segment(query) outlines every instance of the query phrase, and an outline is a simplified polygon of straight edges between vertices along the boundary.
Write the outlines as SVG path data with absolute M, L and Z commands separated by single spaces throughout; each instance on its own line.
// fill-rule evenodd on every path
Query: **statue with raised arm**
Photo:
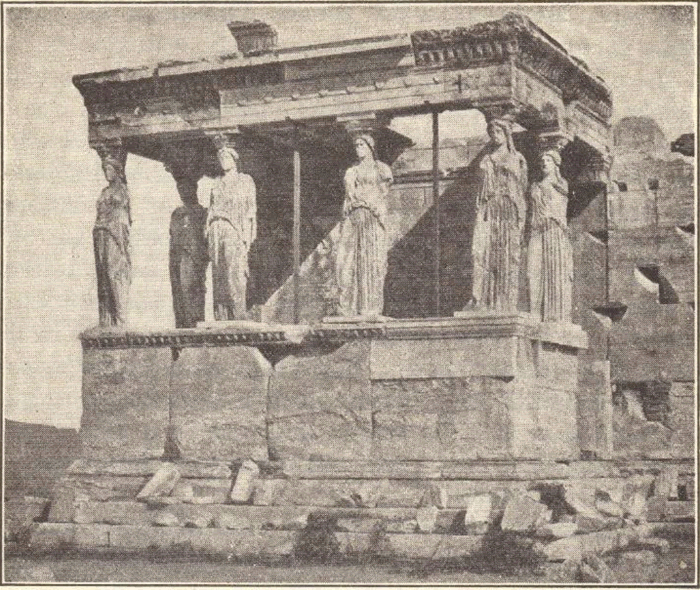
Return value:
M 387 200 L 389 188 L 393 180 L 392 172 L 388 165 L 376 160 L 374 139 L 366 133 L 356 138 L 355 145 L 358 162 L 347 170 L 345 176 L 345 198 L 337 252 L 336 275 L 339 291 L 339 316 L 381 315 L 384 303 L 384 284 L 387 268 L 388 247 L 386 232 Z
M 103 171 L 108 184 L 102 191 L 97 203 L 97 214 L 93 232 L 93 240 L 96 266 L 99 318 L 100 326 L 123 326 L 127 320 L 128 297 L 131 280 L 130 234 L 131 219 L 130 200 L 125 174 L 126 153 L 120 149 L 101 153 Z
M 197 323 L 205 320 L 206 271 L 208 263 L 208 253 L 205 229 L 207 210 L 197 201 L 197 180 L 193 177 L 175 175 L 175 180 L 183 205 L 173 211 L 170 223 L 170 240 L 169 267 L 176 327 L 181 328 L 196 327 Z
M 218 151 L 218 157 L 223 173 L 218 179 L 211 192 L 211 200 L 206 223 L 206 234 L 208 241 L 209 255 L 212 265 L 214 317 L 218 321 L 247 319 L 246 295 L 247 281 L 249 275 L 248 254 L 257 232 L 256 209 L 256 186 L 251 176 L 238 172 L 239 154 L 230 146 L 222 145 Z
M 549 150 L 542 155 L 541 160 L 544 176 L 541 181 L 533 184 L 531 188 L 532 225 L 528 248 L 528 279 L 531 312 L 543 321 L 571 322 L 573 273 L 573 254 L 567 231 L 568 182 L 560 175 L 561 156 L 557 150 Z
M 488 151 L 479 163 L 480 187 L 477 197 L 477 214 L 474 230 L 472 252 L 472 296 L 470 307 L 505 312 L 514 312 L 517 308 L 519 286 L 520 252 L 526 213 L 525 197 L 528 181 L 527 164 L 522 154 L 516 150 L 513 143 L 511 122 L 500 119 L 492 119 L 487 126 L 490 142 Z

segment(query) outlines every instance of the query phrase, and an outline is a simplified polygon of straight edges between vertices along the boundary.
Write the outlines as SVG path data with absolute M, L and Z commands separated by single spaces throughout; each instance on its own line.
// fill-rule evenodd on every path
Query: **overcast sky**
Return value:
M 5 96 L 4 221 L 5 417 L 77 428 L 80 416 L 81 353 L 77 334 L 98 322 L 91 232 L 95 213 L 95 201 L 105 183 L 97 155 L 87 146 L 87 118 L 80 94 L 71 84 L 72 75 L 178 59 L 191 59 L 234 51 L 235 44 L 226 27 L 227 21 L 261 19 L 276 27 L 282 47 L 427 29 L 463 26 L 498 18 L 513 10 L 528 16 L 606 81 L 612 90 L 616 120 L 633 114 L 654 117 L 670 140 L 694 129 L 694 14 L 691 5 L 529 5 L 403 4 L 362 6 L 280 5 L 46 6 L 5 6 Z M 131 314 L 134 325 L 173 326 L 167 265 L 169 215 L 179 202 L 173 181 L 160 164 L 131 156 L 127 165 L 134 220 L 132 243 L 134 270 Z M 460 136 L 462 127 L 442 124 L 444 135 Z

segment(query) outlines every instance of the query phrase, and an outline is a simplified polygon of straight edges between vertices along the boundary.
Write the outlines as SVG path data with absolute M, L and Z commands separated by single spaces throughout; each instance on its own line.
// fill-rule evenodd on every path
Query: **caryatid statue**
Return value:
M 384 303 L 384 283 L 387 269 L 388 246 L 386 233 L 388 192 L 393 179 L 390 167 L 376 159 L 375 142 L 370 134 L 361 134 L 354 141 L 358 162 L 347 170 L 345 176 L 345 196 L 336 263 L 336 272 L 339 291 L 339 312 L 340 316 L 371 315 L 381 315 Z
M 196 327 L 197 323 L 205 320 L 206 271 L 208 264 L 208 251 L 205 233 L 207 209 L 197 202 L 197 176 L 181 171 L 177 164 L 170 164 L 165 167 L 173 174 L 183 205 L 173 211 L 170 223 L 170 238 L 169 267 L 176 327 L 181 328 Z
M 211 199 L 206 222 L 206 235 L 208 240 L 209 256 L 212 264 L 214 317 L 217 321 L 228 320 L 243 320 L 247 318 L 246 296 L 247 280 L 249 275 L 248 254 L 257 232 L 256 207 L 256 188 L 252 176 L 238 172 L 239 155 L 233 147 L 220 140 L 217 145 L 219 162 L 223 173 L 217 180 L 211 192 Z
M 102 160 L 102 168 L 108 184 L 102 191 L 97 202 L 97 214 L 93 232 L 93 238 L 96 268 L 99 315 L 100 326 L 123 326 L 127 320 L 128 298 L 131 280 L 130 231 L 131 222 L 130 199 L 125 174 L 126 152 L 119 146 L 97 148 Z
M 561 155 L 557 150 L 548 150 L 541 155 L 541 162 L 544 176 L 542 180 L 533 184 L 531 190 L 532 225 L 528 248 L 528 274 L 530 309 L 541 321 L 552 321 L 571 322 L 573 273 L 573 253 L 567 230 L 568 182 L 560 175 Z
M 526 194 L 528 183 L 527 165 L 524 156 L 514 148 L 512 136 L 512 122 L 501 119 L 493 119 L 488 124 L 489 144 L 488 151 L 479 163 L 480 187 L 477 199 L 477 212 L 473 238 L 472 255 L 472 307 L 503 312 L 513 312 L 517 310 L 521 246 L 526 214 Z

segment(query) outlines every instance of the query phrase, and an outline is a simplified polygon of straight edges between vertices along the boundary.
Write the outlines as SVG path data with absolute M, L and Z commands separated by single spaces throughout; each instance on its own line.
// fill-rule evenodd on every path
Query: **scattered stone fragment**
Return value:
M 448 495 L 447 490 L 443 487 L 437 487 L 435 495 L 435 505 L 440 509 L 446 509 L 448 505 Z
M 175 486 L 171 494 L 171 497 L 176 498 L 182 502 L 186 503 L 191 501 L 195 496 L 193 487 L 191 483 L 184 481 L 179 481 Z
M 253 528 L 251 523 L 248 518 L 233 515 L 228 513 L 223 512 L 214 517 L 214 527 L 219 528 L 223 528 L 233 530 L 248 530 Z
M 652 549 L 662 554 L 667 554 L 670 550 L 670 542 L 665 539 L 654 537 L 647 537 L 649 538 L 640 539 L 638 542 L 639 545 Z
M 617 504 L 622 504 L 623 500 L 623 484 L 620 482 L 615 481 L 615 482 L 598 483 L 595 492 L 595 496 L 596 500 L 600 500 L 611 501 Z
M 615 579 L 609 567 L 600 557 L 594 556 L 588 556 L 579 563 L 578 576 L 578 581 L 586 583 L 595 583 L 599 584 L 608 583 L 614 583 Z
M 617 528 L 623 525 L 623 521 L 621 518 L 611 517 L 604 517 L 602 516 L 593 518 L 579 515 L 577 515 L 575 519 L 579 533 L 589 533 Z
M 248 503 L 252 497 L 255 487 L 255 483 L 259 475 L 259 468 L 255 462 L 251 460 L 244 460 L 236 475 L 236 479 L 230 494 L 230 500 L 234 503 Z
M 524 493 L 529 497 L 538 502 L 541 502 L 542 498 L 542 494 L 540 490 L 533 489 L 525 491 L 527 492 Z
M 588 490 L 579 485 L 565 485 L 565 500 L 569 507 L 578 514 L 592 518 L 599 516 L 599 514 L 595 507 L 595 495 L 594 490 Z
M 502 531 L 527 532 L 532 531 L 546 522 L 548 511 L 547 506 L 536 501 L 525 495 L 516 495 L 510 499 L 506 505 L 501 524 Z
M 634 520 L 645 520 L 647 513 L 647 503 L 645 494 L 641 491 L 635 491 L 628 499 L 625 505 L 626 513 Z
M 653 551 L 647 550 L 642 550 L 640 551 L 630 551 L 626 552 L 621 555 L 620 560 L 623 561 L 633 562 L 637 564 L 651 565 L 656 562 L 656 556 Z
M 481 494 L 483 495 L 472 496 L 467 499 L 467 506 L 464 519 L 464 524 L 467 526 L 475 524 L 489 523 L 492 506 L 492 497 L 488 494 Z
M 187 519 L 185 522 L 185 527 L 190 528 L 196 528 L 201 529 L 208 528 L 212 522 L 212 518 L 211 515 L 204 515 L 204 514 Z
M 654 529 L 649 525 L 640 525 L 622 529 L 603 531 L 582 535 L 577 535 L 570 537 L 556 540 L 545 547 L 545 553 L 550 561 L 580 560 L 584 557 L 603 554 L 609 551 L 626 548 L 631 542 L 637 542 L 641 539 L 648 538 Z
M 427 507 L 419 508 L 416 515 L 416 519 L 418 526 L 419 532 L 429 533 L 434 530 L 439 512 L 439 509 L 435 506 L 429 506 Z
M 161 512 L 153 516 L 153 524 L 157 526 L 170 527 L 176 527 L 180 526 L 180 522 L 178 518 L 173 514 L 169 512 Z
M 577 523 L 569 523 L 563 522 L 561 523 L 553 523 L 547 524 L 538 528 L 536 534 L 541 537 L 547 537 L 564 538 L 573 536 L 578 531 L 578 527 Z
M 284 481 L 277 479 L 258 479 L 255 483 L 253 493 L 253 504 L 257 506 L 268 506 L 273 505 L 280 488 L 284 486 Z
M 622 506 L 616 502 L 609 500 L 596 500 L 595 507 L 599 512 L 605 515 L 615 517 L 622 517 L 624 514 L 624 510 Z
M 180 472 L 176 466 L 170 463 L 166 463 L 161 466 L 138 494 L 136 499 L 140 501 L 145 501 L 149 498 L 168 496 L 172 491 L 180 477 Z

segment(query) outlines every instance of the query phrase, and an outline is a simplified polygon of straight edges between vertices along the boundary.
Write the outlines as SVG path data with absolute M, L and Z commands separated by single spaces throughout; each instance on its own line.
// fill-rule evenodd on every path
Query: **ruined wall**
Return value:
M 612 191 L 609 195 L 609 212 L 610 300 L 620 302 L 628 308 L 623 317 L 611 324 L 610 335 L 611 377 L 615 391 L 615 453 L 624 456 L 692 456 L 694 357 L 694 246 L 695 242 L 693 164 L 692 158 L 670 153 L 670 146 L 654 121 L 636 118 L 622 120 L 615 129 L 614 163 L 611 171 Z

